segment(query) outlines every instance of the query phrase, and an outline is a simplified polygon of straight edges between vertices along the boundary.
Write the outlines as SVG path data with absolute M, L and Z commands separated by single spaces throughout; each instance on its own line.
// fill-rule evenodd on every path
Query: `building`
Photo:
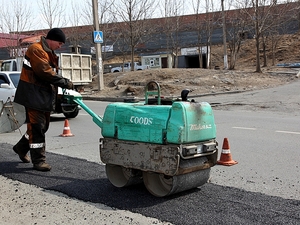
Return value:
M 209 13 L 189 15 L 177 17 L 149 19 L 145 35 L 140 37 L 134 47 L 134 51 L 136 55 L 140 56 L 142 63 L 154 67 L 159 67 L 163 68 L 173 66 L 184 68 L 191 68 L 208 67 L 210 62 L 209 45 L 223 44 L 222 12 L 213 12 Z M 110 59 L 116 56 L 122 56 L 130 53 L 130 49 L 127 43 L 127 33 L 123 29 L 127 27 L 125 22 L 117 22 L 119 23 L 103 24 L 100 29 L 104 32 L 104 42 L 102 45 L 102 56 L 103 60 Z M 91 24 L 86 26 L 68 27 L 61 28 L 67 35 L 67 43 L 57 52 L 91 54 L 95 56 L 93 39 L 92 35 L 94 27 Z M 274 18 L 277 18 L 283 7 L 288 7 L 290 13 L 282 18 L 282 22 L 275 28 L 278 33 L 296 33 L 299 29 L 299 4 L 295 2 L 287 4 L 280 4 L 273 8 Z M 226 10 L 226 15 L 227 41 L 232 41 L 233 37 L 228 33 L 238 35 L 244 38 L 253 38 L 255 33 L 254 30 L 254 22 L 245 17 L 242 21 L 248 21 L 243 30 L 236 30 L 235 26 L 242 20 L 241 15 L 241 10 Z M 18 47 L 19 50 L 14 52 L 22 53 L 24 49 L 31 41 L 36 41 L 35 37 L 39 37 L 46 34 L 48 30 L 39 30 L 22 32 L 21 34 L 26 36 Z M 0 59 L 5 59 L 9 57 L 13 57 L 12 50 L 12 45 L 18 43 L 16 39 L 9 47 L 2 45 L 0 47 Z M 243 9 L 250 13 L 254 13 L 252 8 L 247 9 Z M 174 24 L 180 24 L 175 27 Z M 200 66 L 200 59 L 202 60 Z

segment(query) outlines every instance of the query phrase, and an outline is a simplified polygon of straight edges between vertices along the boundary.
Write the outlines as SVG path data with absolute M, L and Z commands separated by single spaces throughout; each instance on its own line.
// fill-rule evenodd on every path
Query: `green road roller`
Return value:
M 92 116 L 93 120 L 101 129 L 102 138 L 100 138 L 100 157 L 105 166 L 107 177 L 113 186 L 119 187 L 123 187 L 143 182 L 148 191 L 153 195 L 158 197 L 162 197 L 198 187 L 204 184 L 209 180 L 211 167 L 216 164 L 218 153 L 216 137 L 216 128 L 213 111 L 210 104 L 206 102 L 197 102 L 188 98 L 189 90 L 183 90 L 180 97 L 174 98 L 165 98 L 161 96 L 160 85 L 155 81 L 151 81 L 145 85 L 145 98 L 139 101 L 134 98 L 128 99 L 124 99 L 124 102 L 116 102 L 107 105 L 103 117 L 99 116 L 85 105 L 81 95 L 71 95 L 65 94 L 65 98 L 71 103 L 74 102 L 81 106 L 84 110 Z

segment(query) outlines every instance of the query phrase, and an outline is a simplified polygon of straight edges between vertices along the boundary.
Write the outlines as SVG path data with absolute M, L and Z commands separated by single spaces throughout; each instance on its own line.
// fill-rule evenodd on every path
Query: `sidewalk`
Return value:
M 89 224 L 89 225 L 96 224 L 107 225 L 112 224 L 116 225 L 117 224 L 122 225 L 126 224 L 131 225 L 148 225 L 152 224 L 163 225 L 172 225 L 169 223 L 161 222 L 156 219 L 147 217 L 127 211 L 114 209 L 101 204 L 85 202 L 70 198 L 62 193 L 45 190 L 35 186 L 8 179 L 6 177 L 0 176 L 0 220 L 2 225 L 41 224 L 45 225 L 62 224 L 72 224 L 76 225 Z

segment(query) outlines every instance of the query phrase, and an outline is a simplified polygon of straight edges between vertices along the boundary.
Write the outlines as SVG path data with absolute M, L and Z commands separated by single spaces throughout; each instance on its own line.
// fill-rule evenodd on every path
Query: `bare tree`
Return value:
M 112 11 L 113 7 L 115 1 L 111 0 L 103 0 L 99 2 L 99 6 L 98 8 L 100 12 L 99 18 L 100 28 L 103 32 L 104 36 L 103 45 L 103 57 L 106 58 L 107 56 L 108 51 L 111 51 L 113 47 L 113 43 L 109 43 L 109 41 L 114 37 L 115 31 L 115 27 L 111 24 L 115 24 L 113 23 L 116 22 L 116 17 L 114 12 Z
M 32 10 L 29 5 L 25 1 L 15 0 L 8 1 L 2 1 L 1 4 L 2 11 L 0 15 L 1 24 L 1 28 L 2 32 L 9 32 L 9 35 L 11 35 L 11 39 L 17 40 L 17 46 L 11 44 L 13 43 L 9 40 L 7 47 L 10 52 L 10 56 L 13 57 L 23 56 L 24 51 L 22 51 L 22 47 L 19 41 L 21 37 L 21 32 L 29 29 L 33 23 Z
M 235 65 L 238 58 L 238 55 L 241 48 L 242 44 L 243 41 L 248 38 L 249 30 L 248 32 L 247 22 L 248 18 L 242 11 L 238 10 L 234 10 L 230 12 L 230 16 L 227 16 L 227 26 L 227 35 L 229 54 L 229 69 L 231 70 L 235 69 Z
M 46 25 L 51 29 L 55 26 L 58 27 L 63 27 L 67 25 L 67 20 L 65 10 L 66 12 L 66 5 L 64 1 L 58 0 L 39 0 L 38 3 L 39 7 L 41 11 L 41 16 Z
M 128 48 L 124 49 L 125 46 L 121 39 L 122 37 L 122 33 L 118 32 L 122 26 L 119 27 L 117 21 L 115 8 L 113 7 L 115 2 L 114 0 L 104 0 L 98 1 L 99 25 L 100 29 L 103 33 L 104 39 L 103 37 L 102 51 L 104 60 L 109 56 L 109 52 L 113 50 L 113 48 L 117 48 L 122 52 L 128 52 Z M 84 19 L 86 24 L 93 24 L 92 17 L 92 5 L 90 0 L 86 0 L 86 4 L 82 11 L 82 16 Z
M 223 33 L 223 38 L 224 54 L 224 69 L 228 69 L 228 65 L 227 50 L 227 42 L 226 35 L 227 37 L 226 30 L 226 21 L 224 9 L 224 0 L 221 0 L 222 13 L 222 17 Z
M 196 0 L 196 2 L 193 2 L 193 7 L 194 11 L 196 14 L 195 21 L 197 32 L 197 46 L 199 54 L 199 67 L 202 68 L 203 68 L 203 64 L 202 59 L 203 58 L 202 51 L 203 44 L 202 41 L 202 34 L 203 30 L 201 26 L 202 25 L 200 17 L 200 0 Z
M 243 7 L 241 7 L 244 13 L 248 15 L 248 20 L 253 22 L 252 23 L 254 28 L 254 33 L 256 52 L 256 68 L 255 72 L 257 72 L 261 73 L 260 56 L 260 48 L 261 40 L 263 40 L 263 37 L 266 31 L 275 26 L 274 25 L 275 21 L 271 19 L 274 7 L 278 4 L 276 0 L 252 0 L 249 2 L 243 2 Z
M 90 0 L 85 0 L 85 2 L 84 6 L 80 9 L 82 12 L 82 20 L 84 24 L 88 24 L 92 25 L 93 23 L 93 10 L 92 1 Z M 99 11 L 99 8 L 98 9 Z
M 214 1 L 212 1 L 206 0 L 206 5 L 205 24 L 205 28 L 204 28 L 206 33 L 205 38 L 206 36 L 206 50 L 211 49 L 212 45 L 212 38 L 213 30 L 218 27 L 219 22 L 222 18 L 220 14 L 218 13 L 211 13 L 214 11 L 221 11 L 214 5 Z M 211 65 L 209 61 L 211 57 L 211 51 L 208 52 L 208 57 L 206 57 L 206 63 L 209 68 L 211 68 Z
M 149 19 L 150 19 L 155 8 L 155 0 L 120 0 L 114 4 L 114 12 L 116 12 L 117 20 L 122 22 L 122 27 L 119 31 L 122 35 L 124 42 L 130 47 L 131 57 L 131 70 L 134 70 L 134 58 L 135 48 L 138 44 L 142 42 L 146 34 L 149 35 L 151 32 L 152 27 Z
M 180 41 L 179 34 L 182 29 L 183 25 L 181 19 L 181 17 L 184 13 L 184 1 L 179 1 L 165 0 L 164 2 L 160 2 L 164 4 L 162 7 L 164 11 L 164 27 L 163 32 L 165 33 L 166 37 L 167 46 L 167 50 L 171 50 L 175 55 L 175 59 L 174 66 L 176 69 L 178 66 L 178 61 Z
M 116 21 L 116 16 L 114 11 L 113 10 L 113 6 L 115 2 L 115 0 L 100 0 L 102 1 L 98 1 L 99 25 L 102 26 L 102 25 L 112 23 Z M 88 24 L 93 24 L 92 13 L 92 5 L 90 0 L 85 0 L 86 3 L 84 7 L 80 9 L 82 11 L 83 23 Z
M 82 27 L 79 25 L 82 24 L 82 19 L 84 14 L 82 9 L 86 8 L 87 2 L 76 3 L 76 5 L 73 1 L 71 4 L 72 13 L 69 14 L 69 23 L 71 26 L 68 30 L 68 35 L 67 33 L 69 43 L 70 43 L 72 48 L 73 48 L 72 52 L 78 53 L 82 53 L 79 50 L 81 46 L 80 43 L 83 43 L 83 39 L 84 40 L 88 39 L 91 35 L 86 32 L 82 32 Z M 90 14 L 90 17 L 92 17 L 92 14 Z
M 275 50 L 277 47 L 280 40 L 282 39 L 283 35 L 279 35 L 287 32 L 289 28 L 290 30 L 290 25 L 292 21 L 297 21 L 298 18 L 297 18 L 300 7 L 300 2 L 289 2 L 291 3 L 281 4 L 274 7 L 270 16 L 267 23 L 272 24 L 272 26 L 268 27 L 264 32 L 262 35 L 263 57 L 263 66 L 267 66 L 267 58 L 268 60 L 267 51 L 271 52 L 272 65 L 275 65 Z

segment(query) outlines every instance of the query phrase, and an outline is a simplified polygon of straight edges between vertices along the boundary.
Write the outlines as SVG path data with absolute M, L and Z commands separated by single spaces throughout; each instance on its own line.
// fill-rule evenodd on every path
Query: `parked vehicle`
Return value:
M 1 71 L 0 74 L 0 98 L 3 102 L 4 103 L 8 101 L 13 101 L 15 96 L 16 89 L 18 85 L 20 77 L 21 72 L 19 71 Z M 70 103 L 64 98 L 64 94 L 61 88 L 59 88 L 58 97 L 55 111 L 52 112 L 52 114 L 61 113 L 63 113 L 66 118 L 74 118 L 78 115 L 79 111 L 82 108 L 75 103 Z M 67 90 L 68 94 L 74 95 L 76 96 L 80 95 L 79 93 L 73 90 Z
M 0 75 L 0 100 L 4 100 L 2 101 L 5 102 L 10 99 L 12 102 L 14 99 L 16 88 L 19 82 L 20 76 L 20 72 L 14 71 L 10 71 L 12 72 L 1 72 Z
M 92 70 L 91 55 L 81 54 L 75 54 L 62 53 L 58 54 L 59 58 L 59 74 L 66 78 L 70 79 L 73 83 L 76 88 L 80 89 L 84 86 L 92 82 Z M 4 60 L 1 65 L 1 71 L 21 71 L 22 66 L 23 62 L 23 57 L 16 57 L 18 58 Z
M 122 63 L 114 63 L 112 64 L 104 64 L 103 67 L 103 74 L 110 73 L 111 73 L 111 69 L 115 67 L 119 67 L 122 66 Z
M 125 71 L 123 72 L 130 71 L 131 69 L 131 63 L 129 62 L 125 62 L 123 66 L 120 66 L 112 68 L 111 71 L 112 73 L 116 72 L 120 72 Z M 138 62 L 134 62 L 134 70 L 145 70 L 151 68 L 147 65 L 142 65 Z
M 57 56 L 59 56 L 59 74 L 66 78 L 70 79 L 73 83 L 76 88 L 81 89 L 81 87 L 88 84 L 92 82 L 92 68 L 91 55 L 83 54 L 77 54 L 61 53 Z
M 21 71 L 23 61 L 23 57 L 18 57 L 14 59 L 10 59 L 4 60 L 1 64 L 1 71 Z

